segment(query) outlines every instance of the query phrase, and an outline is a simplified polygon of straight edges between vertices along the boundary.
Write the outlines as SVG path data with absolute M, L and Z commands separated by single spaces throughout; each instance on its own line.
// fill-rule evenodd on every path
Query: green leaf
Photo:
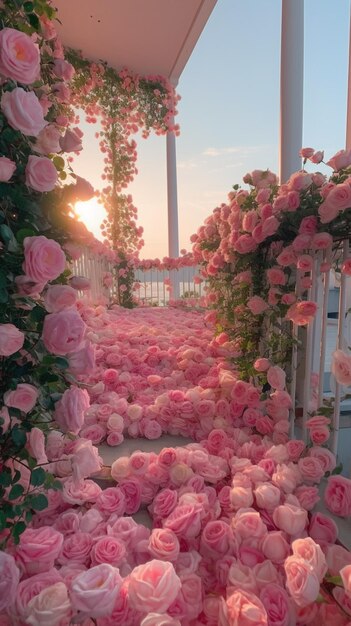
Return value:
M 30 507 L 39 512 L 46 509 L 48 505 L 48 501 L 47 497 L 43 494 L 38 494 L 31 499 Z
M 20 535 L 23 533 L 26 528 L 26 526 L 24 522 L 20 521 L 20 522 L 15 523 L 12 529 L 12 533 L 15 543 L 18 544 Z
M 12 230 L 5 224 L 1 224 L 0 227 L 0 235 L 5 244 L 7 244 L 12 240 L 14 236 Z
M 38 467 L 32 471 L 30 482 L 33 486 L 39 486 L 43 484 L 45 480 L 46 476 L 46 473 L 44 469 L 40 467 Z
M 27 523 L 30 523 L 33 517 L 33 513 L 32 515 L 31 511 L 27 511 L 25 517 Z
M 59 171 L 63 170 L 65 166 L 65 162 L 63 158 L 59 156 L 55 156 L 53 159 L 53 162 L 57 170 Z
M 11 436 L 13 441 L 17 447 L 21 447 L 25 445 L 27 439 L 25 431 L 15 426 L 11 432 Z
M 57 491 L 61 491 L 63 490 L 63 486 L 62 482 L 58 480 L 54 480 L 50 488 Z
M 24 2 L 23 7 L 26 13 L 32 13 L 34 8 L 34 6 L 32 2 L 28 1 L 26 2 Z
M 0 511 L 0 532 L 3 531 L 6 527 L 6 517 L 3 511 Z
M 7 303 L 9 298 L 7 289 L 3 288 L 0 288 L 0 303 L 3 304 Z
M 40 24 L 39 19 L 35 13 L 29 13 L 28 16 L 29 21 L 31 26 L 36 30 L 39 30 Z
M 18 470 L 16 470 L 14 476 L 12 478 L 12 484 L 14 484 L 20 480 L 21 476 L 21 472 Z
M 4 487 L 9 487 L 12 483 L 12 481 L 11 472 L 8 472 L 3 469 L 1 473 L 0 474 L 0 484 Z
M 36 232 L 34 230 L 27 228 L 21 228 L 23 229 L 19 229 L 16 234 L 16 239 L 19 244 L 22 244 L 25 238 L 28 237 L 35 236 Z
M 47 312 L 44 308 L 38 305 L 32 309 L 32 310 L 29 316 L 32 321 L 37 322 L 41 322 L 44 318 Z
M 9 500 L 15 500 L 21 496 L 24 492 L 24 488 L 22 485 L 18 484 L 17 484 L 13 486 L 10 491 L 8 497 Z

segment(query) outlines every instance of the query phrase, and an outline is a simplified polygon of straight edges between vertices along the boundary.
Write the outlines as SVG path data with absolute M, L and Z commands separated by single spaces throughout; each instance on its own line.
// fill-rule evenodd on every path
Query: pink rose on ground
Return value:
M 152 504 L 153 514 L 159 517 L 163 518 L 168 516 L 175 508 L 177 504 L 178 499 L 178 495 L 176 490 L 171 489 L 162 489 L 156 496 Z
M 4 78 L 13 80 L 23 84 L 28 85 L 38 80 L 40 76 L 40 54 L 38 45 L 33 40 L 30 36 L 18 30 L 10 28 L 4 28 L 0 33 L 0 73 Z
M 5 356 L 7 357 L 15 353 L 23 347 L 25 337 L 24 333 L 19 330 L 15 325 L 11 324 L 0 324 L 0 356 Z
M 278 506 L 273 513 L 273 520 L 277 527 L 290 535 L 295 536 L 302 532 L 305 528 L 307 521 L 307 512 L 303 509 L 287 503 L 286 504 Z
M 62 582 L 58 582 L 46 588 L 28 602 L 28 617 L 26 617 L 26 623 L 35 626 L 60 626 L 67 623 L 71 616 L 71 603 L 69 599 L 66 585 Z
M 40 236 L 26 237 L 23 242 L 25 259 L 23 265 L 23 272 L 35 283 L 42 284 L 55 279 L 64 271 L 66 264 L 66 257 L 60 245 L 55 240 Z
M 347 565 L 341 569 L 340 574 L 345 591 L 348 596 L 351 597 L 351 564 Z
M 286 576 L 286 585 L 289 592 L 294 601 L 299 607 L 303 607 L 309 605 L 317 599 L 319 593 L 320 585 L 318 577 L 312 566 L 308 562 L 303 559 L 293 555 L 287 558 L 284 564 L 284 568 Z
M 27 574 L 30 574 L 48 571 L 53 565 L 61 550 L 63 542 L 63 535 L 59 532 L 49 526 L 43 526 L 37 529 L 27 527 L 20 537 L 20 542 L 16 549 L 15 557 L 23 566 Z
M 177 536 L 190 539 L 197 536 L 200 531 L 201 525 L 201 521 L 202 505 L 198 504 L 185 504 L 176 506 L 176 507 L 164 522 L 164 527 L 173 531 Z
M 78 481 L 84 478 L 87 478 L 96 473 L 99 472 L 102 466 L 102 460 L 98 453 L 98 449 L 94 446 L 90 440 L 78 439 L 74 447 L 72 459 L 71 457 L 73 478 Z
M 128 591 L 131 605 L 137 610 L 144 612 L 158 612 L 165 613 L 169 607 L 175 600 L 181 587 L 181 582 L 174 569 L 171 563 L 158 560 L 152 560 L 147 563 L 134 568 L 130 575 Z
M 77 311 L 69 309 L 56 313 L 49 314 L 45 317 L 42 336 L 45 347 L 50 352 L 57 355 L 62 355 L 71 354 L 79 350 L 82 344 L 87 327 Z
M 26 617 L 28 614 L 28 605 L 31 599 L 38 595 L 42 590 L 55 584 L 62 581 L 62 578 L 57 569 L 53 568 L 48 571 L 31 576 L 28 578 L 24 578 L 19 584 L 17 590 L 15 602 L 13 609 L 15 616 L 25 623 Z
M 49 285 L 44 298 L 44 303 L 46 310 L 50 313 L 55 313 L 71 307 L 75 306 L 77 299 L 77 295 L 76 291 L 71 287 L 67 285 Z
M 218 556 L 225 555 L 232 552 L 234 541 L 233 534 L 229 524 L 221 520 L 214 520 L 208 522 L 204 528 L 201 537 L 201 551 L 204 555 L 208 555 L 212 558 L 218 558 Z
M 136 479 L 131 478 L 123 480 L 119 483 L 119 486 L 124 495 L 125 499 L 125 507 L 127 515 L 136 513 L 139 509 L 141 504 L 141 483 Z
M 220 624 L 229 624 L 229 626 L 268 626 L 268 620 L 267 613 L 260 599 L 254 594 L 247 591 L 243 591 L 237 590 L 227 598 L 225 608 L 223 608 L 227 621 L 225 622 L 220 622 Z
M 167 614 L 149 613 L 141 622 L 140 626 L 181 626 L 181 622 L 177 619 Z
M 289 554 L 290 550 L 290 546 L 285 537 L 287 536 L 281 531 L 272 531 L 263 536 L 261 544 L 261 548 L 263 553 L 265 557 L 274 563 L 283 563 Z
M 298 462 L 298 468 L 301 474 L 303 480 L 308 483 L 319 483 L 324 475 L 324 469 L 318 458 L 310 456 L 300 458 Z
M 344 567 L 350 565 L 350 552 L 345 548 L 340 545 L 337 544 L 333 545 L 329 545 L 326 550 L 326 557 L 328 568 L 329 573 L 333 576 L 339 576 L 340 570 Z
M 327 566 L 325 557 L 319 545 L 313 541 L 311 537 L 305 537 L 307 538 L 298 539 L 292 542 L 292 549 L 293 555 L 307 561 L 312 567 L 317 576 L 321 583 L 327 571 Z
M 311 538 L 317 543 L 321 545 L 330 544 L 334 544 L 338 536 L 338 528 L 335 522 L 329 517 L 319 512 L 317 512 L 312 514 L 311 518 L 308 532 Z
M 0 551 L 0 611 L 4 610 L 14 602 L 16 595 L 20 577 L 20 572 L 14 560 L 13 556 L 2 551 Z
M 39 157 L 34 155 L 30 155 L 27 164 L 25 172 L 26 176 L 26 185 L 36 191 L 41 192 L 48 192 L 53 190 L 58 180 L 58 174 L 54 164 L 48 157 Z
M 351 516 L 351 480 L 340 475 L 329 476 L 324 496 L 325 503 L 329 511 L 330 511 L 335 515 L 343 517 L 347 517 Z
M 96 502 L 96 508 L 103 513 L 109 514 L 114 513 L 119 516 L 123 516 L 125 513 L 125 496 L 122 490 L 118 487 L 109 487 L 111 488 L 104 489 L 99 496 Z
M 84 417 L 85 411 L 89 408 L 90 404 L 89 394 L 86 389 L 82 389 L 72 384 L 72 386 L 64 392 L 60 400 L 55 405 L 55 409 L 54 416 L 55 420 L 63 432 L 72 432 L 73 434 L 77 434 L 84 424 Z
M 91 568 L 80 574 L 73 580 L 70 592 L 72 604 L 75 609 L 81 611 L 88 616 L 93 618 L 100 617 L 111 614 L 122 583 L 118 569 L 106 563 L 104 563 Z
M 88 479 L 77 482 L 73 478 L 69 478 L 64 481 L 63 492 L 63 500 L 68 503 L 81 505 L 87 502 L 95 502 L 102 490 L 94 481 Z
M 4 156 L 0 156 L 0 182 L 7 182 L 10 180 L 14 173 L 16 169 L 16 163 L 10 159 Z M 0 35 L 2 31 L 0 31 Z
M 336 465 L 336 459 L 334 454 L 328 449 L 324 447 L 316 446 L 316 445 L 311 448 L 310 447 L 309 456 L 317 459 L 323 468 L 324 473 L 331 472 L 335 469 Z
M 78 350 L 69 355 L 69 370 L 76 375 L 81 374 L 89 374 L 94 370 L 95 366 L 95 345 L 88 341 L 83 342 L 82 347 Z
M 26 413 L 30 412 L 34 407 L 37 401 L 38 397 L 38 390 L 32 385 L 25 383 L 19 383 L 15 390 L 5 392 L 4 397 L 4 402 L 6 406 L 16 408 Z
M 92 549 L 91 554 L 92 566 L 103 563 L 108 563 L 116 567 L 120 566 L 126 558 L 126 548 L 123 542 L 114 537 L 106 536 L 97 540 Z
M 351 356 L 347 355 L 341 350 L 335 350 L 332 355 L 332 361 L 331 370 L 336 380 L 339 384 L 347 386 L 351 385 Z
M 36 137 L 47 123 L 44 119 L 42 108 L 38 99 L 34 92 L 28 91 L 16 86 L 15 90 L 4 92 L 1 99 L 1 109 L 11 127 L 23 133 L 24 135 Z
M 173 531 L 165 529 L 156 528 L 152 530 L 149 540 L 148 550 L 155 559 L 172 562 L 177 560 L 179 554 L 180 548 L 179 542 L 177 537 Z
M 269 626 L 290 626 L 292 623 L 293 614 L 290 600 L 285 590 L 277 584 L 271 583 L 261 591 L 260 596 L 261 601 L 267 613 L 268 621 Z

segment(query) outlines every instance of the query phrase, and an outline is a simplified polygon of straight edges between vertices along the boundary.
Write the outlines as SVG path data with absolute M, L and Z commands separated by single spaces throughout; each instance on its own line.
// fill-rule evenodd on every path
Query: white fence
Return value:
M 309 416 L 310 404 L 313 399 L 313 392 L 311 384 L 312 374 L 318 374 L 318 382 L 314 391 L 316 408 L 320 408 L 327 402 L 335 398 L 331 425 L 332 429 L 331 448 L 334 453 L 338 453 L 340 425 L 340 417 L 342 413 L 351 413 L 349 403 L 342 401 L 347 392 L 334 378 L 330 372 L 332 352 L 337 349 L 347 351 L 350 342 L 351 277 L 341 273 L 338 289 L 339 294 L 337 306 L 331 302 L 336 290 L 330 289 L 335 267 L 349 256 L 349 241 L 344 241 L 337 259 L 333 259 L 330 251 L 320 251 L 315 254 L 314 265 L 311 274 L 311 286 L 308 293 L 307 299 L 316 302 L 318 306 L 316 315 L 307 328 L 293 325 L 293 335 L 296 342 L 293 347 L 291 393 L 294 406 L 302 406 L 302 423 L 295 423 L 295 409 L 291 410 L 291 436 L 295 435 L 295 429 L 302 438 L 307 441 L 306 422 Z M 321 272 L 321 263 L 331 264 L 332 270 Z M 301 293 L 298 274 L 296 290 L 298 298 Z M 351 426 L 351 422 L 345 426 Z
M 113 274 L 114 269 L 114 265 L 105 258 L 89 250 L 89 248 L 84 248 L 80 258 L 72 262 L 71 266 L 71 270 L 74 275 L 88 278 L 90 282 L 90 289 L 79 292 L 80 296 L 85 296 L 90 301 L 95 304 L 106 299 L 108 303 L 118 299 L 114 279 L 110 287 L 104 285 L 105 275 L 109 272 Z
M 185 299 L 200 299 L 204 294 L 204 283 L 197 284 L 194 279 L 199 273 L 199 267 L 183 267 L 177 270 L 165 270 L 151 269 L 146 271 L 140 270 L 135 270 L 135 280 L 139 287 L 135 292 L 135 296 L 141 304 L 147 304 L 157 306 L 164 306 L 168 304 L 170 300 Z

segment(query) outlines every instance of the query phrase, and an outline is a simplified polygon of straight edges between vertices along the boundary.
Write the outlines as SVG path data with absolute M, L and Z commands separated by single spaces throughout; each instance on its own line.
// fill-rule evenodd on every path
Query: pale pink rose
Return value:
M 39 192 L 48 192 L 53 190 L 58 180 L 58 173 L 53 163 L 49 158 L 30 155 L 27 164 L 25 171 L 26 181 L 27 186 Z
M 83 343 L 81 348 L 75 352 L 69 355 L 69 370 L 74 374 L 89 374 L 94 370 L 95 366 L 95 345 L 86 339 Z
M 70 504 L 76 504 L 81 505 L 87 502 L 95 502 L 102 490 L 94 481 L 86 479 L 78 482 L 72 478 L 68 478 L 64 480 L 62 496 L 64 501 Z
M 69 82 L 75 74 L 75 70 L 73 66 L 67 61 L 63 59 L 55 59 L 53 66 L 53 72 L 57 77 Z
M 286 315 L 286 319 L 291 320 L 294 324 L 299 325 L 306 325 L 312 321 L 316 313 L 318 308 L 316 303 L 311 301 L 301 301 L 293 304 L 288 310 Z
M 173 562 L 177 560 L 179 554 L 180 548 L 179 542 L 177 537 L 173 531 L 165 529 L 156 529 L 158 528 L 152 530 L 149 540 L 148 546 L 148 550 L 152 557 L 159 560 L 168 561 Z
M 175 508 L 177 504 L 178 500 L 178 496 L 176 491 L 172 489 L 162 489 L 156 496 L 152 504 L 152 509 L 155 516 L 163 518 L 168 516 Z
M 326 553 L 326 557 L 328 568 L 329 573 L 333 576 L 338 576 L 341 569 L 346 566 L 350 565 L 350 552 L 345 548 L 340 545 L 336 544 L 327 546 Z
M 118 482 L 131 475 L 130 474 L 129 457 L 120 457 L 112 463 L 111 470 L 111 475 L 114 480 Z
M 292 555 L 285 560 L 284 567 L 286 578 L 286 585 L 289 592 L 294 601 L 299 607 L 303 607 L 309 605 L 317 599 L 319 593 L 320 585 L 318 577 L 310 563 L 301 558 Z
M 238 510 L 242 508 L 248 508 L 253 504 L 254 500 L 252 489 L 251 487 L 247 487 L 236 485 L 231 489 L 230 494 L 230 500 L 231 506 L 233 510 Z
M 277 527 L 285 532 L 289 535 L 295 536 L 301 533 L 305 529 L 307 521 L 307 513 L 305 510 L 291 504 L 286 503 L 286 504 L 278 506 L 273 513 L 273 520 Z
M 315 151 L 313 148 L 307 147 L 305 148 L 301 148 L 299 152 L 299 154 L 302 158 L 307 159 L 308 159 L 313 156 L 313 155 Z
M 302 508 L 306 509 L 307 511 L 311 511 L 320 499 L 318 488 L 313 486 L 309 486 L 301 485 L 294 491 L 294 495 L 298 500 Z
M 125 496 L 122 490 L 118 487 L 109 487 L 101 492 L 96 502 L 96 508 L 103 513 L 109 514 L 114 513 L 119 516 L 125 515 Z
M 254 574 L 254 572 L 252 568 L 244 564 L 239 561 L 235 561 L 230 567 L 228 573 L 226 584 L 228 588 L 228 593 L 232 593 L 233 591 L 238 590 L 246 591 L 256 593 L 258 589 Z
M 44 303 L 46 310 L 50 313 L 55 313 L 71 307 L 75 306 L 77 299 L 77 295 L 76 291 L 71 287 L 67 285 L 49 285 L 44 298 Z
M 313 259 L 310 255 L 304 254 L 305 255 L 300 255 L 297 259 L 297 263 L 296 265 L 298 269 L 307 272 L 311 271 L 313 267 Z
M 267 532 L 267 528 L 261 518 L 260 513 L 250 508 L 244 508 L 239 510 L 231 521 L 231 524 L 235 535 L 238 535 L 241 539 L 256 538 L 262 538 Z
M 313 444 L 318 445 L 322 445 L 327 442 L 330 437 L 331 432 L 327 426 L 318 426 L 316 427 L 311 427 L 309 430 L 310 437 Z
M 45 436 L 42 430 L 34 426 L 27 435 L 27 439 L 29 450 L 31 456 L 36 459 L 38 465 L 47 463 L 48 461 L 45 451 Z
M 319 512 L 317 512 L 312 514 L 310 521 L 309 530 L 309 534 L 312 539 L 317 543 L 323 546 L 326 544 L 334 544 L 338 536 L 338 528 L 335 522 L 329 517 Z
M 71 458 L 73 478 L 78 481 L 84 478 L 90 477 L 90 476 L 99 472 L 102 466 L 102 460 L 98 453 L 98 449 L 94 446 L 90 440 L 78 439 L 73 450 L 73 454 Z
M 309 456 L 313 457 L 318 459 L 323 468 L 324 473 L 328 472 L 332 472 L 336 466 L 336 458 L 334 454 L 328 449 L 324 447 L 317 446 L 313 446 L 309 451 Z
M 106 536 L 98 539 L 94 544 L 91 553 L 91 561 L 93 566 L 103 563 L 108 563 L 115 567 L 119 567 L 124 561 L 126 557 L 126 548 L 123 542 L 114 537 Z
M 247 306 L 253 315 L 259 315 L 269 308 L 269 306 L 261 297 L 257 296 L 252 296 L 247 302 Z
M 64 392 L 60 400 L 55 405 L 54 418 L 60 428 L 64 432 L 70 432 L 77 434 L 84 424 L 84 417 L 85 411 L 89 408 L 90 404 L 89 394 L 86 389 L 81 389 L 74 385 L 72 386 Z
M 10 28 L 4 28 L 0 33 L 0 73 L 4 78 L 13 80 L 26 85 L 33 83 L 39 79 L 40 75 L 40 54 L 38 45 L 33 40 L 30 36 L 16 29 Z
M 336 515 L 343 517 L 347 517 L 351 516 L 351 480 L 340 475 L 329 476 L 324 496 L 325 503 L 329 511 Z
M 331 370 L 336 380 L 339 384 L 347 386 L 351 385 L 351 356 L 347 355 L 341 350 L 335 350 L 332 355 L 332 361 Z
M 109 615 L 112 613 L 122 582 L 118 569 L 106 563 L 103 563 L 91 568 L 75 577 L 72 583 L 70 592 L 72 604 L 75 609 L 81 611 L 88 616 L 94 618 Z
M 310 537 L 305 537 L 307 538 L 298 539 L 292 542 L 291 548 L 294 556 L 298 557 L 308 562 L 312 567 L 318 578 L 321 583 L 327 571 L 327 566 L 325 557 L 319 545 Z
M 351 207 L 351 186 L 346 182 L 337 185 L 332 189 L 330 191 L 325 202 L 326 206 L 332 211 L 336 210 L 340 211 Z
M 59 312 L 46 315 L 44 322 L 42 339 L 47 350 L 53 354 L 62 355 L 71 354 L 79 350 L 82 344 L 86 330 L 86 325 L 77 311 L 69 309 Z
M 15 353 L 23 347 L 25 337 L 24 333 L 19 330 L 15 325 L 11 324 L 0 324 L 0 356 L 5 356 L 7 357 Z
M 201 552 L 205 555 L 207 555 L 212 558 L 218 558 L 218 555 L 223 556 L 232 552 L 233 550 L 234 540 L 231 527 L 225 522 L 221 520 L 214 520 L 208 522 L 203 529 L 201 537 Z
M 64 623 L 67 624 L 72 612 L 70 599 L 69 599 L 66 585 L 62 582 L 58 582 L 46 588 L 28 602 L 28 616 L 25 623 L 35 626 L 60 626 Z
M 267 278 L 269 282 L 270 285 L 285 285 L 287 280 L 287 277 L 283 270 L 282 270 L 278 267 L 274 267 L 266 271 Z
M 329 159 L 326 164 L 333 168 L 334 171 L 338 171 L 341 169 L 347 168 L 351 163 L 351 150 L 339 150 L 334 156 Z
M 78 152 L 82 150 L 82 132 L 77 128 L 72 129 L 67 129 L 64 136 L 60 138 L 60 144 L 62 151 L 67 152 Z
M 140 626 L 181 626 L 181 622 L 177 619 L 173 617 L 168 614 L 161 614 L 152 612 L 148 614 L 141 622 Z
M 324 158 L 324 151 L 316 151 L 310 158 L 309 160 L 313 163 L 316 164 L 318 164 L 322 162 Z M 315 182 L 314 179 L 313 182 Z M 312 177 L 313 179 L 313 176 Z
M 310 457 L 303 457 L 298 460 L 298 468 L 301 474 L 303 481 L 309 483 L 319 483 L 324 475 L 324 469 L 318 458 L 309 456 Z
M 283 369 L 278 366 L 272 366 L 268 369 L 267 376 L 267 380 L 271 387 L 275 389 L 282 390 L 284 389 L 286 381 L 286 375 Z
M 125 506 L 127 514 L 132 514 L 136 513 L 139 509 L 141 504 L 141 482 L 139 482 L 137 478 L 127 478 L 119 482 L 119 486 L 124 495 L 125 499 Z
M 278 563 L 279 564 L 283 563 L 289 554 L 290 550 L 290 546 L 285 537 L 284 533 L 281 531 L 272 531 L 263 536 L 261 547 L 263 553 L 266 558 L 274 563 Z
M 262 372 L 264 372 L 268 370 L 270 368 L 271 364 L 269 360 L 265 358 L 259 358 L 255 360 L 254 367 L 257 371 Z
M 202 505 L 198 504 L 185 504 L 176 506 L 164 522 L 164 527 L 171 530 L 179 537 L 190 539 L 197 536 L 200 531 L 201 523 Z
M 29 277 L 23 275 L 15 276 L 15 283 L 17 291 L 19 295 L 29 296 L 34 298 L 38 298 L 40 294 L 43 290 L 45 286 L 45 283 L 36 283 Z
M 24 255 L 25 259 L 23 265 L 23 270 L 27 276 L 35 283 L 44 283 L 48 281 L 53 280 L 59 276 L 64 271 L 66 264 L 66 259 L 63 251 L 60 245 L 55 241 L 44 236 L 25 237 L 23 244 L 24 246 Z
M 260 596 L 261 601 L 267 613 L 268 621 L 269 626 L 291 626 L 293 618 L 293 612 L 290 600 L 285 590 L 279 585 L 271 583 L 261 591 Z
M 333 240 L 332 236 L 328 233 L 324 232 L 320 232 L 315 234 L 312 239 L 311 246 L 313 249 L 318 250 L 323 250 L 328 248 L 332 246 Z
M 226 616 L 227 622 L 224 622 L 232 626 L 268 626 L 269 622 L 268 621 L 267 613 L 262 603 L 256 595 L 250 592 L 246 591 L 237 590 L 227 598 L 224 611 Z
M 10 159 L 4 156 L 0 156 L 0 182 L 8 182 L 12 177 L 16 169 L 16 163 Z M 2 31 L 0 31 L 0 35 Z
M 158 439 L 162 434 L 162 428 L 159 423 L 155 420 L 149 420 L 151 421 L 146 421 L 142 428 L 142 435 L 148 439 L 151 440 Z
M 312 184 L 312 179 L 311 175 L 304 171 L 299 171 L 292 174 L 288 182 L 289 187 L 294 190 L 299 191 L 306 189 Z
M 320 218 L 320 222 L 323 224 L 327 224 L 334 220 L 338 215 L 339 213 L 339 208 L 335 207 L 331 207 L 327 202 L 326 200 L 319 205 L 318 212 Z
M 60 152 L 61 148 L 60 147 L 59 140 L 61 135 L 56 125 L 52 124 L 49 124 L 41 130 L 37 138 L 35 145 L 35 151 L 44 154 L 50 154 Z
M 340 570 L 340 574 L 345 591 L 348 596 L 351 597 L 351 562 L 350 564 L 345 566 Z
M 34 92 L 28 91 L 16 86 L 15 90 L 4 92 L 1 99 L 1 109 L 11 127 L 23 133 L 24 135 L 36 137 L 47 123 L 44 119 L 42 108 L 38 99 Z
M 12 605 L 15 600 L 20 577 L 20 572 L 13 557 L 3 551 L 0 551 L 0 611 L 2 611 L 11 605 Z
M 43 526 L 37 529 L 28 528 L 21 534 L 19 544 L 16 548 L 15 557 L 18 562 L 22 565 L 27 574 L 45 572 L 52 568 L 56 559 L 60 553 L 63 542 L 63 535 L 51 527 L 47 526 Z
M 158 612 L 165 613 L 176 598 L 181 587 L 181 582 L 174 569 L 173 564 L 155 559 L 137 567 L 131 573 L 129 579 L 128 593 L 131 604 L 135 609 L 144 612 Z
M 25 622 L 28 611 L 28 603 L 44 589 L 59 582 L 62 582 L 62 578 L 57 569 L 53 568 L 48 571 L 31 576 L 28 578 L 24 578 L 18 585 L 14 606 L 12 607 L 15 618 L 19 618 L 21 621 Z
M 258 485 L 254 491 L 254 494 L 257 506 L 262 509 L 266 509 L 270 511 L 275 509 L 280 503 L 281 493 L 279 488 L 269 483 L 264 482 Z
M 26 413 L 30 412 L 34 407 L 37 401 L 38 397 L 38 390 L 32 385 L 25 383 L 19 383 L 16 388 L 16 389 L 5 392 L 4 397 L 4 402 L 6 406 L 16 408 Z

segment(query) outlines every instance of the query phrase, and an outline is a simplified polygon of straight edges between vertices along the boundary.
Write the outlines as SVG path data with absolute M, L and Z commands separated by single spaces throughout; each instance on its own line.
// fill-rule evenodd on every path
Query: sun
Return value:
M 96 198 L 93 198 L 87 201 L 78 201 L 75 203 L 74 210 L 75 215 L 85 224 L 89 231 L 93 233 L 96 238 L 102 240 L 103 238 L 101 233 L 100 226 L 102 222 L 106 216 L 106 212 L 103 206 L 99 204 Z

